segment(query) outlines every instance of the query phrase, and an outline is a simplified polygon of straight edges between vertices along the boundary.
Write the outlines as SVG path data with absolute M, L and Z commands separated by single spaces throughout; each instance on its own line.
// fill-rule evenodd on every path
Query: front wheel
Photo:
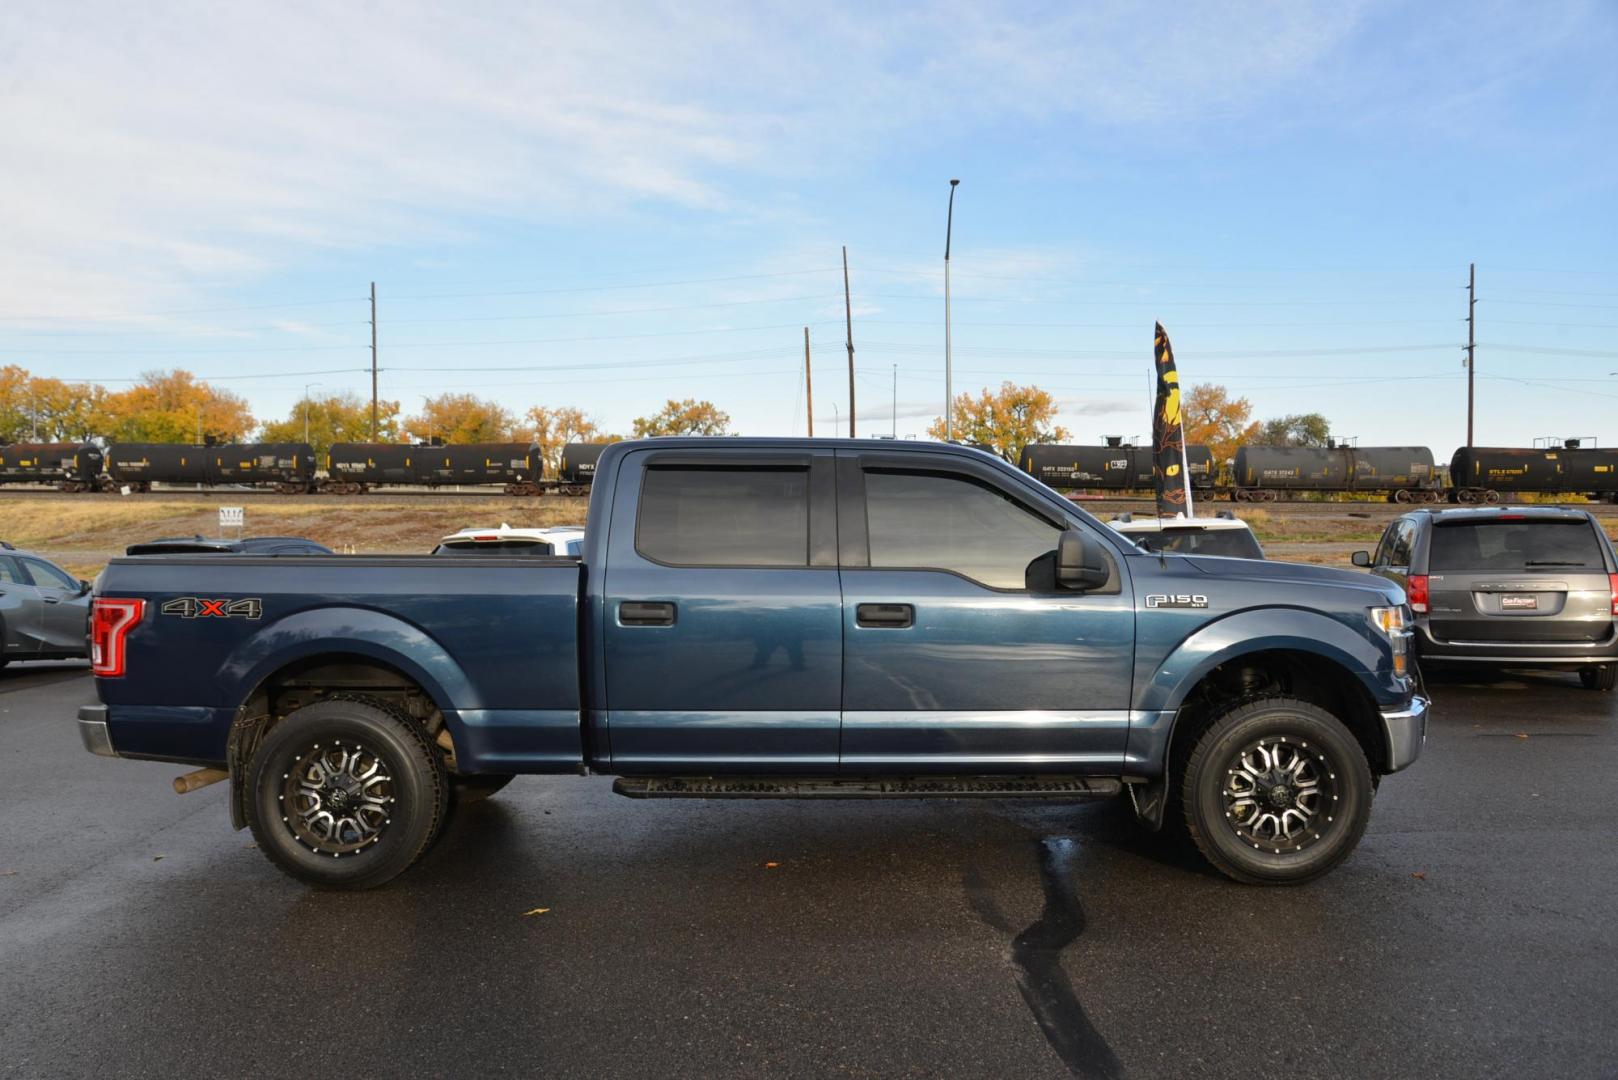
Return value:
M 1610 693 L 1618 683 L 1618 664 L 1605 664 L 1581 668 L 1579 674 L 1584 689 Z
M 365 889 L 384 884 L 412 865 L 427 848 L 445 818 L 449 799 L 448 777 L 442 759 L 421 730 L 409 720 L 368 702 L 328 699 L 297 710 L 268 731 L 248 766 L 249 824 L 261 850 L 284 872 L 309 884 L 342 889 Z
M 1181 800 L 1190 834 L 1207 861 L 1231 879 L 1250 884 L 1298 884 L 1320 876 L 1339 864 L 1355 848 L 1368 822 L 1374 784 L 1363 750 L 1341 721 L 1320 707 L 1293 698 L 1273 697 L 1239 705 L 1223 713 L 1199 736 L 1184 768 Z

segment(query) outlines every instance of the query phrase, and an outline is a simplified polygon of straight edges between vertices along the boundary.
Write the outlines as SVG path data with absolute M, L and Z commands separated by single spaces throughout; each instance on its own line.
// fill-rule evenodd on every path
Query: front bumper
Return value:
M 87 751 L 101 756 L 114 757 L 118 756 L 113 747 L 106 720 L 107 710 L 106 705 L 88 705 L 80 707 L 78 714 L 79 733 L 84 747 Z
M 1387 750 L 1385 773 L 1393 773 L 1406 768 L 1418 758 L 1425 744 L 1429 703 L 1427 697 L 1417 694 L 1405 705 L 1391 709 L 1383 709 L 1380 713 Z

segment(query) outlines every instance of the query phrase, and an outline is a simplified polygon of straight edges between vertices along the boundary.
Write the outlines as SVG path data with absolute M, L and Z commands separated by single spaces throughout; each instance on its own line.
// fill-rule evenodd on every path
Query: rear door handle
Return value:
M 912 626 L 914 621 L 914 607 L 908 604 L 862 603 L 856 606 L 856 621 L 858 626 L 874 628 L 907 628 Z
M 675 624 L 676 608 L 674 602 L 626 601 L 619 603 L 618 615 L 620 626 L 671 626 Z
M 60 597 L 42 596 L 43 602 L 47 604 L 55 604 L 60 603 Z

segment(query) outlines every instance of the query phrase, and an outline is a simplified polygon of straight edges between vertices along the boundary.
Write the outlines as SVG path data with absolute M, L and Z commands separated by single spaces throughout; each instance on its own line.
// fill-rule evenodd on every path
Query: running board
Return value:
M 965 776 L 832 778 L 756 777 L 692 777 L 619 777 L 614 784 L 614 793 L 633 798 L 882 799 L 889 798 L 1036 798 L 1057 799 L 1098 798 L 1116 795 L 1123 789 L 1121 779 L 1108 777 L 1066 776 Z

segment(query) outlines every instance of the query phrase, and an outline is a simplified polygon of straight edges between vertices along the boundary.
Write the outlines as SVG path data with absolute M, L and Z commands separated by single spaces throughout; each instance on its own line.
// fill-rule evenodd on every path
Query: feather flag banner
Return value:
M 1191 517 L 1193 509 L 1185 447 L 1179 380 L 1171 345 L 1163 325 L 1155 325 L 1154 354 L 1156 377 L 1156 394 L 1153 419 L 1153 472 L 1157 511 L 1160 516 L 1172 516 L 1179 512 Z

